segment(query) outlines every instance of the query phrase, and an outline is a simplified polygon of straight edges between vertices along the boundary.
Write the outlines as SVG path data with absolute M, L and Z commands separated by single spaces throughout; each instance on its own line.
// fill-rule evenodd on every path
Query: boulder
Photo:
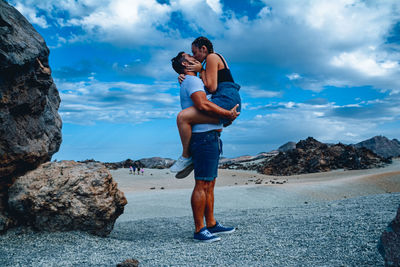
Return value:
M 61 129 L 62 123 L 58 111 L 60 100 L 59 94 L 51 76 L 51 71 L 48 64 L 49 51 L 44 40 L 33 27 L 18 11 L 3 0 L 0 0 L 0 231 L 8 227 L 10 223 L 7 210 L 8 189 L 15 178 L 35 168 L 41 164 L 50 160 L 52 155 L 57 152 L 61 143 Z
M 53 231 L 59 231 L 80 230 L 89 232 L 96 235 L 107 236 L 112 230 L 116 219 L 122 214 L 127 201 L 123 193 L 118 188 L 110 173 L 104 165 L 96 162 L 86 163 L 79 163 L 72 161 L 62 161 L 44 163 L 36 169 L 16 179 L 15 183 L 10 187 L 8 204 L 10 213 L 21 224 L 29 225 L 38 230 Z
M 396 217 L 388 226 L 381 236 L 380 241 L 378 247 L 380 253 L 383 257 L 385 262 L 385 266 L 395 267 L 396 266 L 400 266 L 400 206 L 399 206 Z

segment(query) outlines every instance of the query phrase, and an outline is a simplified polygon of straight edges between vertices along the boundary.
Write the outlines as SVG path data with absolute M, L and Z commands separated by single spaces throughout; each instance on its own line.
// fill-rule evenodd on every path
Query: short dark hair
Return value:
M 171 59 L 173 69 L 179 74 L 184 74 L 185 67 L 182 63 L 186 60 L 183 54 L 186 52 L 180 51 L 177 56 Z
M 192 42 L 192 45 L 194 45 L 198 48 L 201 48 L 203 45 L 207 47 L 209 53 L 213 53 L 214 51 L 212 42 L 207 38 L 202 36 L 197 38 Z

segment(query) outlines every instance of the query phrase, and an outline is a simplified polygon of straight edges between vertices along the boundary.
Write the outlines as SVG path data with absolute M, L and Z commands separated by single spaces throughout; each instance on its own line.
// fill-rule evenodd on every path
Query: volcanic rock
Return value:
M 376 153 L 376 154 L 386 158 L 393 157 L 399 157 L 400 155 L 400 142 L 396 139 L 390 140 L 387 138 L 383 136 L 376 136 L 372 138 L 364 141 L 363 141 L 354 145 L 358 148 L 360 147 L 364 147 L 369 149 Z
M 399 207 L 395 219 L 389 224 L 387 228 L 382 234 L 379 243 L 378 248 L 380 253 L 383 257 L 385 262 L 385 266 L 389 266 L 393 267 L 396 266 L 400 266 L 400 205 Z
M 60 103 L 60 98 L 56 87 L 50 74 L 51 73 L 48 63 L 49 50 L 44 40 L 33 27 L 18 11 L 3 0 L 0 0 L 0 230 L 6 228 L 10 222 L 7 213 L 7 192 L 16 177 L 50 160 L 52 155 L 57 152 L 61 143 L 61 120 L 57 111 Z
M 79 163 L 72 161 L 62 161 L 60 162 L 50 162 L 43 164 L 36 169 L 16 179 L 15 183 L 9 188 L 9 198 L 8 202 L 10 213 L 17 219 L 20 224 L 25 224 L 39 230 L 54 231 L 83 230 L 103 237 L 110 233 L 118 216 L 122 214 L 127 201 L 122 192 L 118 190 L 116 183 L 107 169 L 100 163 Z
M 382 167 L 392 161 L 381 157 L 366 148 L 355 148 L 354 146 L 339 144 L 329 146 L 318 141 L 311 137 L 310 137 L 305 140 L 298 142 L 295 149 L 280 153 L 276 156 L 266 160 L 263 162 L 257 165 L 257 171 L 264 174 L 282 176 L 308 173 L 323 172 L 338 169 L 364 169 L 378 167 Z
M 117 267 L 138 267 L 139 265 L 139 261 L 135 259 L 128 259 L 123 262 L 118 264 L 117 263 Z
M 175 160 L 169 158 L 154 157 L 150 158 L 143 158 L 138 161 L 146 168 L 159 169 L 163 169 L 171 167 L 175 161 Z
M 278 151 L 281 152 L 285 152 L 296 148 L 296 143 L 294 142 L 288 142 L 278 148 Z

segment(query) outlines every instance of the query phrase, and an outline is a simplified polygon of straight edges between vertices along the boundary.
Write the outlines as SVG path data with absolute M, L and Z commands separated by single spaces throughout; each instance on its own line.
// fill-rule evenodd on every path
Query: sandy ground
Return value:
M 400 192 L 400 159 L 395 159 L 393 163 L 383 168 L 350 171 L 340 170 L 323 173 L 319 173 L 282 177 L 268 176 L 249 171 L 219 169 L 215 192 L 215 212 L 223 212 L 228 210 L 269 208 L 276 207 L 290 207 L 305 203 L 310 203 L 339 200 L 349 198 L 379 194 Z M 119 189 L 123 191 L 128 200 L 124 214 L 119 217 L 118 222 L 136 219 L 142 219 L 163 217 L 186 216 L 191 216 L 190 198 L 194 183 L 193 173 L 184 179 L 176 179 L 168 170 L 146 169 L 143 176 L 129 174 L 129 169 L 120 169 L 111 172 L 118 185 Z M 256 184 L 257 180 L 262 180 L 261 184 Z

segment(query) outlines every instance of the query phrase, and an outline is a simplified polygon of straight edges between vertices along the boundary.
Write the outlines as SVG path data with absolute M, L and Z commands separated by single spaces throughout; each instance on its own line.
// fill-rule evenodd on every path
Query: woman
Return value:
M 239 113 L 241 109 L 241 99 L 239 93 L 240 86 L 234 82 L 234 80 L 225 60 L 220 54 L 215 53 L 211 41 L 205 37 L 197 37 L 192 44 L 192 49 L 193 57 L 198 61 L 192 61 L 187 68 L 190 71 L 198 72 L 204 84 L 207 91 L 212 94 L 210 101 L 227 110 L 230 110 L 236 106 Z M 193 108 L 183 109 L 178 115 L 177 122 L 183 148 L 182 156 L 177 161 L 170 169 L 173 172 L 178 172 L 184 169 L 191 164 L 191 159 L 189 151 L 189 146 L 191 134 L 191 125 L 199 123 L 215 123 L 215 119 L 210 118 L 210 121 L 204 122 L 198 122 L 199 112 Z M 233 123 L 225 118 L 218 119 L 225 127 Z M 181 82 L 185 77 L 180 74 L 179 79 Z

